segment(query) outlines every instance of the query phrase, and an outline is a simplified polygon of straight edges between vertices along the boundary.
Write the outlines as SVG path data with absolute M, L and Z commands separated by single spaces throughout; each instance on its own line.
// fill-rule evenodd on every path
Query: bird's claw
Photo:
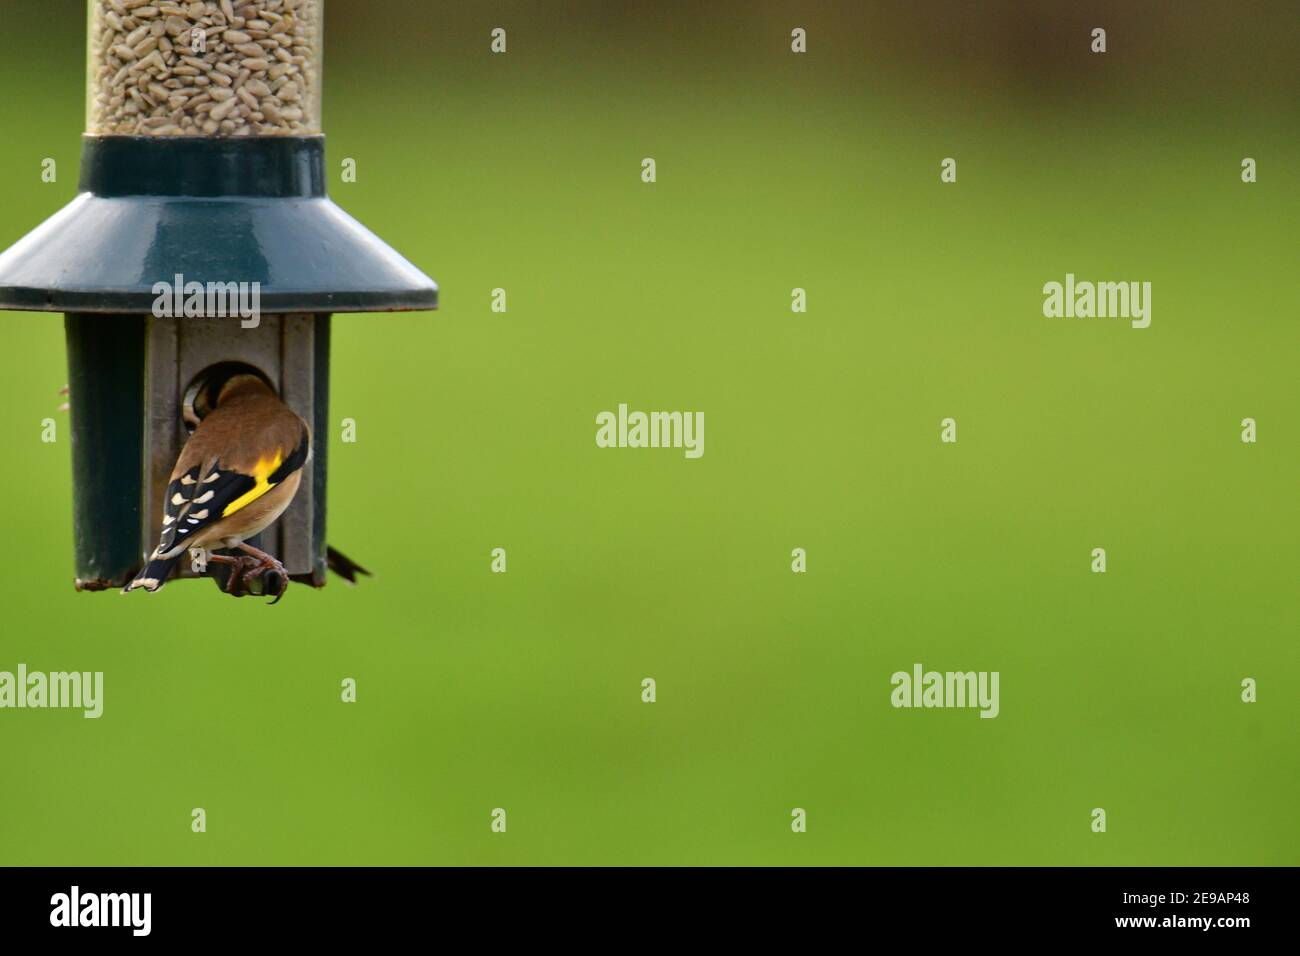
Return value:
M 231 568 L 224 590 L 235 597 L 275 595 L 270 604 L 278 603 L 288 589 L 289 575 L 281 563 L 273 560 L 269 562 L 250 556 L 234 556 L 231 560 Z M 260 581 L 260 588 L 255 587 Z
M 274 592 L 274 598 L 268 603 L 272 605 L 277 604 L 287 590 L 289 579 L 288 575 L 282 564 L 277 561 L 271 565 L 260 565 L 256 568 L 246 573 L 246 577 L 257 575 L 261 577 L 261 593 L 264 597 Z

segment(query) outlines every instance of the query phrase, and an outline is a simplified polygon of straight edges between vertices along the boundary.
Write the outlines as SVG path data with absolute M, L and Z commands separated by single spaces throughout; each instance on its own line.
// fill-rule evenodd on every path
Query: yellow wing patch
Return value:
M 223 518 L 238 511 L 268 492 L 276 485 L 267 480 L 280 466 L 283 460 L 281 452 L 277 452 L 273 458 L 260 458 L 255 467 L 251 476 L 255 479 L 256 483 L 254 487 L 225 507 L 222 513 Z

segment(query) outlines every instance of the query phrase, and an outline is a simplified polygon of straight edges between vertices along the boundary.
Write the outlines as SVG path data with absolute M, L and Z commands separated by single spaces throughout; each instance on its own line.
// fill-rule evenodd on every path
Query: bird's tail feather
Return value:
M 134 580 L 123 589 L 123 593 L 138 589 L 143 589 L 150 592 L 158 590 L 165 582 L 180 559 L 185 553 L 184 548 L 178 553 L 170 557 L 152 558 L 139 573 Z
M 355 584 L 357 580 L 357 575 L 372 576 L 372 573 L 332 547 L 327 547 L 327 567 L 342 577 L 350 584 Z

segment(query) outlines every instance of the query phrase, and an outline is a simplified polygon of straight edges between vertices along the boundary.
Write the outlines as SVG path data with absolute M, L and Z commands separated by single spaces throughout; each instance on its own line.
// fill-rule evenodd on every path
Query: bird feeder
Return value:
M 65 207 L 0 256 L 0 309 L 65 312 L 72 440 L 76 587 L 85 591 L 126 585 L 156 542 L 167 478 L 192 427 L 206 410 L 205 398 L 232 370 L 257 373 L 314 429 L 314 455 L 295 500 L 276 525 L 263 532 L 259 546 L 278 555 L 293 580 L 324 585 L 330 331 L 331 314 L 436 309 L 437 284 L 328 199 L 320 124 L 322 0 L 89 0 L 87 130 L 83 140 L 79 194 Z M 182 561 L 183 577 L 197 573 Z

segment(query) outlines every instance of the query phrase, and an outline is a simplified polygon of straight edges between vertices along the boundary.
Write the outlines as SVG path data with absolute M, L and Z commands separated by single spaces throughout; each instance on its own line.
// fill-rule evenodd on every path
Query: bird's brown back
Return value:
M 261 460 L 278 452 L 282 460 L 287 460 L 301 443 L 307 423 L 267 390 L 258 392 L 240 392 L 228 397 L 202 420 L 183 449 L 171 476 L 174 481 L 197 466 L 205 469 L 215 463 L 225 470 L 232 469 L 245 474 L 253 474 Z M 257 428 L 249 428 L 249 422 L 257 422 Z M 214 463 L 212 459 L 214 450 L 219 450 Z

